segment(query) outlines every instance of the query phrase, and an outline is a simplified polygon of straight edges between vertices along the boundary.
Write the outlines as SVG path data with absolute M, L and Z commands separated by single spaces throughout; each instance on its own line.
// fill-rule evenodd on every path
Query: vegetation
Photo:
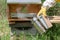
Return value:
M 6 0 L 0 0 L 0 40 L 10 40 L 10 29 L 8 23 L 7 15 L 6 14 L 6 10 L 7 4 Z

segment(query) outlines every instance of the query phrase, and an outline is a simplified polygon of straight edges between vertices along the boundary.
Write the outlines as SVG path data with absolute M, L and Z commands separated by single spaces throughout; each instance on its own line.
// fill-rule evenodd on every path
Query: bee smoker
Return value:
M 32 22 L 34 26 L 41 34 L 45 32 L 46 32 L 46 30 L 52 27 L 52 25 L 49 20 L 49 19 L 45 17 L 42 15 L 41 15 L 37 17 L 33 17 L 33 18 Z
M 52 27 L 52 26 L 51 22 L 50 22 L 48 17 L 45 17 L 42 15 L 37 17 L 38 19 L 44 27 L 46 29 L 48 29 Z
M 34 26 L 38 31 L 38 32 L 42 34 L 43 33 L 47 31 L 44 29 L 44 28 L 41 24 L 36 17 L 34 17 L 32 22 Z

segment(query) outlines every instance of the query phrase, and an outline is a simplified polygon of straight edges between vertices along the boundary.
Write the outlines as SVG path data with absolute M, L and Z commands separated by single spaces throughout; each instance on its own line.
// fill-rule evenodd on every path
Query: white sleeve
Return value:
M 55 0 L 45 0 L 45 1 L 42 6 L 48 8 L 49 9 L 51 7 L 55 6 L 56 2 Z

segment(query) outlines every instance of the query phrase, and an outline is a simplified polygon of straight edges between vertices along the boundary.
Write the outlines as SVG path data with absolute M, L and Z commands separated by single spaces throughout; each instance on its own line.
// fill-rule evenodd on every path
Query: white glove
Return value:
M 46 0 L 43 4 L 42 6 L 47 8 L 48 9 L 51 7 L 55 6 L 56 2 L 55 0 Z

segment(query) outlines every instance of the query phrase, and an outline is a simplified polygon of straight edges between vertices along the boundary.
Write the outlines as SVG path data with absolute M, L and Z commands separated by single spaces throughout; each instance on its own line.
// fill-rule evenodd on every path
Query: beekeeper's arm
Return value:
M 51 7 L 55 6 L 56 2 L 55 0 L 45 0 L 42 6 L 40 11 L 38 12 L 37 16 L 38 16 L 42 14 L 45 16 L 47 16 L 46 13 L 47 10 Z

